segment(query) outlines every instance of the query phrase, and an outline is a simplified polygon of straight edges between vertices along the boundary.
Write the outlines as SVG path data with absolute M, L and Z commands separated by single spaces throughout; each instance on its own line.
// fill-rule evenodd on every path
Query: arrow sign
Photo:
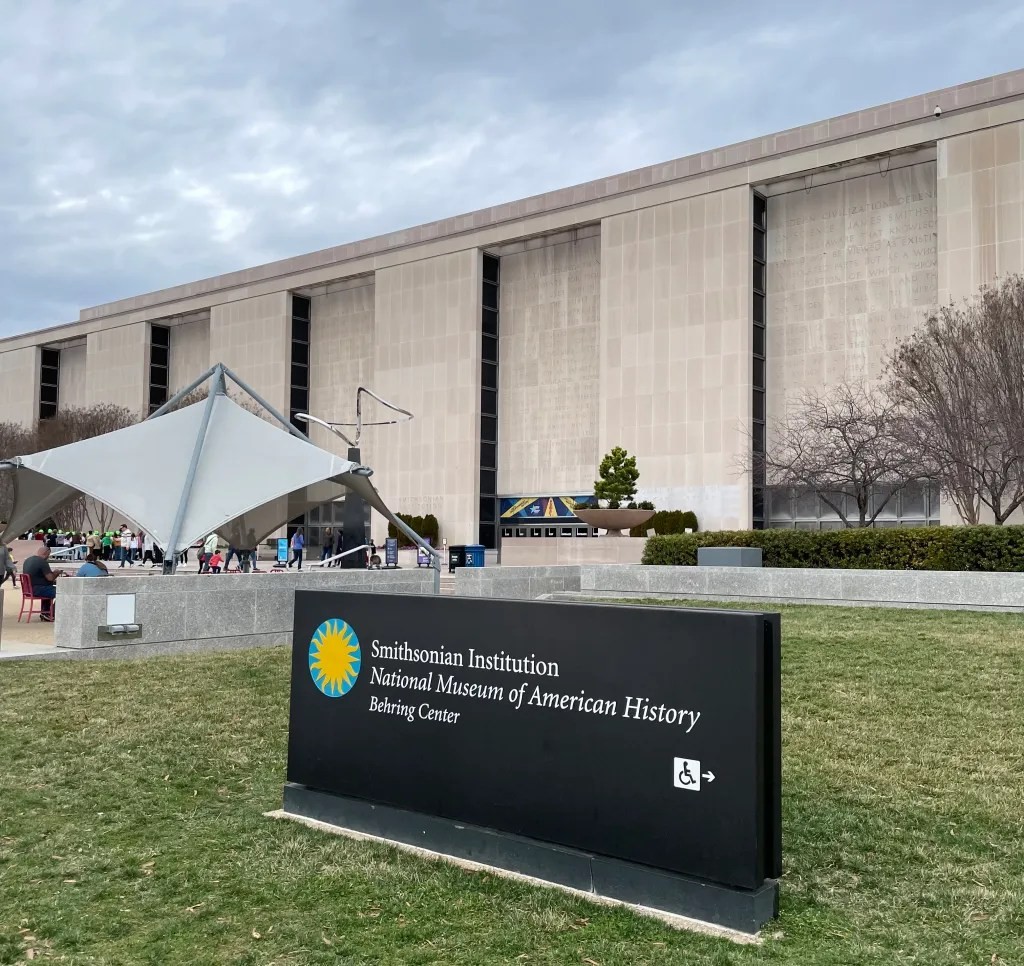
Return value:
M 715 775 L 710 771 L 706 772 L 708 773 L 703 773 L 701 777 L 709 783 L 715 781 Z

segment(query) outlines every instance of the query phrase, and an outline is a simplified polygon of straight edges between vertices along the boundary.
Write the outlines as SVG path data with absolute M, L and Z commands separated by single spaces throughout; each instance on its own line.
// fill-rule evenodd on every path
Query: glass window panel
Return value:
M 298 341 L 308 343 L 309 339 L 310 324 L 308 320 L 299 318 L 293 318 L 292 323 L 292 337 L 293 341 Z
M 755 355 L 765 356 L 765 330 L 762 326 L 754 324 L 753 329 L 753 351 Z
M 56 404 L 58 399 L 58 388 L 54 385 L 42 385 L 40 388 L 40 401 L 53 404 Z
M 817 519 L 819 512 L 819 501 L 816 493 L 808 491 L 797 491 L 795 499 L 795 514 L 798 519 Z
M 753 361 L 753 386 L 760 389 L 765 389 L 765 364 L 764 360 L 755 358 Z
M 793 517 L 793 502 L 791 493 L 788 488 L 769 488 L 767 492 L 768 498 L 768 513 L 773 525 L 777 521 L 790 521 Z
M 486 495 L 493 496 L 496 492 L 496 471 L 489 469 L 482 469 L 480 472 L 480 492 L 481 496 Z
M 308 365 L 309 359 L 309 345 L 303 342 L 292 342 L 292 364 Z
M 833 519 L 831 520 L 823 520 L 820 524 L 820 530 L 840 530 L 846 528 L 840 519 Z
M 151 345 L 165 348 L 169 346 L 169 328 L 160 326 L 151 326 Z
M 290 394 L 290 405 L 293 412 L 308 412 L 308 390 L 304 388 L 292 388 Z
M 495 549 L 497 545 L 496 528 L 494 525 L 480 525 L 478 532 L 479 536 L 478 542 L 486 549 Z
M 489 281 L 495 283 L 499 283 L 500 259 L 497 257 L 484 254 L 483 260 L 483 277 L 485 281 Z
M 55 386 L 59 384 L 59 369 L 55 367 L 43 366 L 40 372 L 40 380 L 42 384 Z
M 491 336 L 484 334 L 482 338 L 482 359 L 486 362 L 498 363 L 498 341 L 496 337 Z
M 58 367 L 59 363 L 60 354 L 58 350 L 48 349 L 43 349 L 41 352 L 41 366 Z
M 493 523 L 496 519 L 496 502 L 494 498 L 486 497 L 480 498 L 480 522 Z
M 498 312 L 494 309 L 483 308 L 482 313 L 482 331 L 486 334 L 496 336 L 498 335 Z
M 898 505 L 898 499 L 894 497 L 885 502 L 887 497 L 890 497 L 893 491 L 893 487 L 879 486 L 874 488 L 871 497 L 870 505 L 872 514 L 881 507 L 878 518 L 879 519 L 896 519 L 898 515 L 897 511 Z
M 150 383 L 151 387 L 159 387 L 166 390 L 167 386 L 167 369 L 155 366 L 150 368 Z
M 483 282 L 482 287 L 482 305 L 486 308 L 498 310 L 498 286 L 487 282 Z
M 754 224 L 763 228 L 766 227 L 766 208 L 767 206 L 766 199 L 762 196 L 754 194 L 753 202 Z
M 851 513 L 855 513 L 855 503 L 849 495 L 841 491 L 826 494 L 829 500 L 844 512 L 849 519 Z M 822 520 L 841 520 L 837 511 L 828 505 L 823 498 L 820 500 L 819 515 Z
M 753 297 L 753 321 L 760 325 L 764 325 L 766 317 L 766 299 L 765 295 L 756 292 Z
M 766 273 L 764 263 L 753 261 L 753 286 L 756 291 L 765 292 L 765 279 Z
M 753 234 L 753 249 L 754 257 L 761 261 L 765 261 L 766 249 L 766 233 L 756 229 Z
M 480 466 L 484 468 L 496 468 L 496 444 L 492 442 L 481 442 L 480 449 Z
M 149 392 L 149 402 L 151 406 L 160 407 L 166 402 L 168 397 L 166 387 L 157 387 L 151 386 Z
M 300 364 L 293 364 L 291 367 L 291 386 L 294 388 L 308 389 L 309 383 L 309 374 L 308 367 Z
M 497 416 L 497 393 L 491 389 L 483 388 L 481 391 L 481 414 L 489 416 Z
M 492 363 L 484 362 L 482 365 L 482 385 L 488 389 L 497 389 L 498 383 L 498 372 L 497 365 Z
M 912 483 L 903 490 L 900 495 L 900 513 L 901 517 L 919 518 L 924 519 L 927 514 L 926 504 L 927 498 L 925 486 L 921 483 Z
M 51 403 L 41 402 L 39 408 L 39 419 L 47 419 L 56 416 L 57 412 L 57 407 L 55 403 Z
M 753 451 L 757 453 L 763 453 L 765 449 L 765 427 L 763 423 L 754 423 L 752 428 L 753 438 Z
M 294 318 L 306 320 L 310 320 L 311 303 L 310 299 L 300 296 L 292 296 L 292 314 Z
M 765 394 L 763 390 L 753 390 L 753 419 L 761 421 L 765 421 Z
M 151 346 L 150 358 L 151 364 L 166 367 L 168 364 L 168 347 L 155 344 Z
M 497 418 L 492 415 L 483 415 L 481 418 L 481 439 L 489 441 L 496 441 L 497 437 Z

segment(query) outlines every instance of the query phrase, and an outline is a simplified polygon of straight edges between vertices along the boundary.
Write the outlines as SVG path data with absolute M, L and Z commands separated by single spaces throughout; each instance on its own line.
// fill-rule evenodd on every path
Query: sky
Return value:
M 32 0 L 0 0 L 0 337 L 77 320 L 79 309 L 446 217 L 1024 66 L 1024 6 L 1018 0 L 973 2 L 862 0 L 856 3 L 649 0 L 637 5 L 600 0 Z

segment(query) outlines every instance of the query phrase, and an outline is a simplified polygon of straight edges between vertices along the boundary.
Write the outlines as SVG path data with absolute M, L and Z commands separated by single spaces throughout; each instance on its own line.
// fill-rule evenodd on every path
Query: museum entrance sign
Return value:
M 779 616 L 741 611 L 300 591 L 296 593 L 286 811 L 606 895 L 753 932 L 775 913 L 781 868 Z

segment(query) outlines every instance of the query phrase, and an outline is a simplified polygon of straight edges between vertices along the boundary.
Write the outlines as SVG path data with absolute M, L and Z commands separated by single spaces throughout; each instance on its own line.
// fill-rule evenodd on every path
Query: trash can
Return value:
M 465 548 L 465 567 L 484 567 L 485 563 L 484 545 L 467 545 Z
M 466 555 L 467 547 L 464 545 L 449 545 L 449 572 L 452 573 L 458 567 L 462 567 L 466 566 Z

